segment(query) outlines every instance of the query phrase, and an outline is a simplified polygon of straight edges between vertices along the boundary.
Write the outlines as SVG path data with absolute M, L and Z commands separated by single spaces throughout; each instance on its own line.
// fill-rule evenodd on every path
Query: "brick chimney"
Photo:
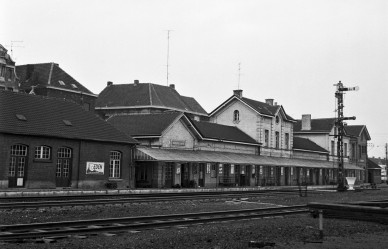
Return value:
M 302 117 L 302 125 L 301 130 L 302 130 L 306 131 L 311 130 L 311 114 L 303 114 Z
M 175 84 L 170 84 L 169 87 L 173 89 L 175 89 Z
M 113 85 L 113 82 L 111 81 L 107 81 L 107 86 L 109 86 Z
M 274 99 L 265 99 L 265 103 L 269 105 L 273 106 Z
M 139 84 L 139 80 L 134 80 L 134 86 L 137 86 Z
M 240 98 L 242 98 L 242 91 L 244 90 L 237 89 L 239 90 L 234 90 L 233 93 L 234 95 Z

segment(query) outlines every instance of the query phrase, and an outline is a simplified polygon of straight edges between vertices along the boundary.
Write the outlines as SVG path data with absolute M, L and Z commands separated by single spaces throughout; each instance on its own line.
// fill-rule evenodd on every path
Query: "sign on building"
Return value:
M 104 162 L 87 162 L 86 165 L 86 174 L 103 175 L 104 175 Z

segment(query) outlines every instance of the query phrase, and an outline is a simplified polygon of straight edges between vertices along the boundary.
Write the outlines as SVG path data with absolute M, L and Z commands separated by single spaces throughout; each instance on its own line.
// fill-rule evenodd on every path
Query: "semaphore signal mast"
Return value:
M 358 91 L 360 87 L 345 87 L 339 80 L 339 83 L 333 85 L 337 87 L 337 91 L 335 92 L 335 96 L 337 99 L 337 119 L 335 123 L 338 133 L 335 137 L 337 137 L 337 147 L 338 169 L 338 184 L 337 191 L 345 191 L 346 189 L 345 185 L 344 164 L 343 137 L 345 133 L 344 129 L 344 125 L 343 120 L 355 120 L 356 118 L 355 116 L 351 117 L 343 117 L 343 96 L 345 91 Z

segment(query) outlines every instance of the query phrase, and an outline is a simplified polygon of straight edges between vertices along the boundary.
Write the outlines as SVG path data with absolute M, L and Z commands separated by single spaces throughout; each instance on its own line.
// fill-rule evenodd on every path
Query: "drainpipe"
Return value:
M 79 182 L 80 180 L 80 176 L 81 160 L 81 145 L 82 141 L 80 139 L 79 141 L 78 157 L 78 166 L 77 181 L 77 188 L 78 190 L 80 186 Z

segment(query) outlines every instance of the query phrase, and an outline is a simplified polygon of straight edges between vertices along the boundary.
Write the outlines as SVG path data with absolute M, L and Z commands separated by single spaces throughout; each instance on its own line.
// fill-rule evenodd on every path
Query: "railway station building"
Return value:
M 371 139 L 368 131 L 365 125 L 345 125 L 345 136 L 343 137 L 345 172 L 345 176 L 356 177 L 359 182 L 368 182 L 367 175 L 367 142 Z M 329 152 L 327 160 L 335 164 L 338 162 L 337 151 L 337 139 L 335 136 L 337 133 L 335 125 L 336 119 L 334 118 L 311 119 L 311 114 L 302 115 L 302 119 L 297 121 L 294 127 L 294 137 L 308 139 L 312 141 Z M 336 181 L 336 168 L 332 178 L 330 174 L 331 181 Z
M 116 129 L 112 126 L 98 117 L 93 113 L 85 110 L 78 104 L 63 100 L 19 92 L 0 90 L 0 188 L 81 188 L 85 189 L 92 188 L 106 188 L 107 184 L 116 184 L 120 188 L 129 188 L 134 187 L 134 183 L 130 180 L 133 173 L 132 152 L 137 141 Z
M 191 104 L 195 103 L 194 108 L 177 93 L 174 87 L 169 87 L 135 81 L 134 84 L 114 85 L 110 81 L 97 100 L 97 112 L 116 128 L 137 139 L 140 143 L 135 152 L 135 187 L 144 187 L 160 188 L 177 186 L 182 187 L 192 187 L 197 186 L 206 187 L 243 186 L 296 185 L 303 183 L 314 185 L 335 184 L 336 180 L 337 164 L 330 157 L 329 151 L 312 140 L 304 137 L 294 137 L 294 125 L 298 122 L 285 113 L 283 106 L 276 105 L 271 98 L 263 102 L 242 97 L 242 90 L 236 90 L 232 96 L 218 107 L 208 116 L 201 106 L 192 98 Z M 357 166 L 346 163 L 345 168 L 353 173 L 361 169 Z M 163 99 L 159 96 L 170 96 Z

